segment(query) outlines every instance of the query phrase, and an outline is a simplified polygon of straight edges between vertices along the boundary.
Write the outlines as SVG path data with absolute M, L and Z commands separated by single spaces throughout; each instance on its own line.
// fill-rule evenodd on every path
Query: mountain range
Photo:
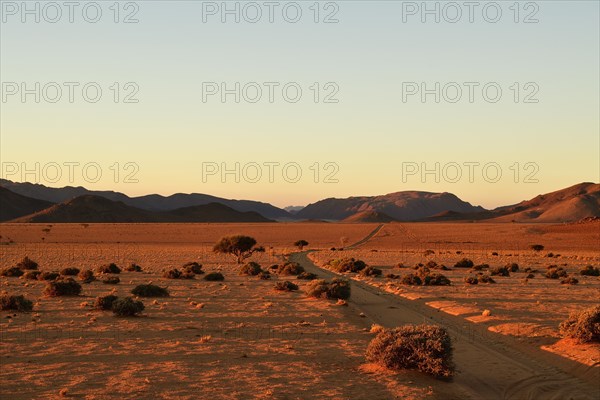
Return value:
M 23 222 L 197 222 L 269 222 L 275 220 L 326 220 L 352 223 L 365 222 L 489 220 L 495 222 L 571 222 L 586 218 L 600 217 L 600 184 L 584 183 L 536 197 L 516 204 L 489 210 L 471 204 L 450 193 L 437 193 L 414 191 L 405 191 L 376 196 L 366 196 L 343 198 L 328 198 L 303 207 L 291 207 L 286 210 L 259 201 L 225 199 L 209 195 L 196 193 L 188 194 L 179 193 L 169 196 L 154 194 L 137 197 L 130 197 L 122 193 L 110 191 L 92 191 L 82 187 L 53 188 L 38 184 L 13 182 L 0 179 L 0 221 Z

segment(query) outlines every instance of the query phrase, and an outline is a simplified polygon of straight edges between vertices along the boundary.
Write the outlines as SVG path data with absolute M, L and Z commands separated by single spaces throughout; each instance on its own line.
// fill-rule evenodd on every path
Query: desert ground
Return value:
M 133 262 L 142 266 L 143 272 L 121 272 L 119 284 L 111 285 L 96 281 L 83 285 L 82 295 L 71 297 L 48 297 L 42 294 L 46 282 L 12 277 L 0 277 L 1 294 L 21 294 L 35 302 L 30 313 L 0 312 L 0 397 L 8 399 L 57 398 L 104 399 L 262 399 L 600 399 L 600 345 L 579 343 L 559 337 L 558 325 L 571 312 L 600 303 L 600 277 L 577 275 L 582 266 L 600 266 L 600 224 L 422 223 L 354 224 L 307 222 L 303 223 L 222 224 L 0 224 L 0 268 L 12 267 L 26 255 L 37 262 L 41 271 L 57 271 L 68 266 L 88 270 L 111 261 L 123 267 Z M 447 327 L 452 339 L 457 374 L 451 380 L 440 380 L 415 371 L 391 371 L 365 361 L 365 349 L 374 335 L 370 330 L 374 324 L 390 327 L 423 322 Z M 383 270 L 382 277 L 364 277 L 349 273 L 341 274 L 351 280 L 352 294 L 347 304 L 307 297 L 302 288 L 307 282 L 274 275 L 270 281 L 238 274 L 239 267 L 232 256 L 214 254 L 211 247 L 221 236 L 239 233 L 252 236 L 267 250 L 250 258 L 265 267 L 288 259 L 299 263 L 308 271 L 326 279 L 340 275 L 328 269 L 327 260 L 351 256 Z M 170 298 L 142 299 L 146 308 L 139 317 L 122 318 L 92 308 L 95 297 L 112 293 L 126 297 L 135 285 L 151 282 L 170 289 Z M 414 265 L 431 261 L 448 266 L 441 272 L 451 280 L 451 286 L 407 286 L 384 275 L 410 273 Z M 494 267 L 516 262 L 521 269 L 507 276 L 494 276 L 495 284 L 468 285 L 464 281 L 470 270 L 452 267 L 463 257 Z M 161 272 L 193 261 L 200 262 L 205 272 L 221 271 L 226 280 L 212 283 L 201 279 L 165 279 Z M 549 265 L 561 266 L 580 281 L 574 286 L 543 276 Z M 277 292 L 272 286 L 281 280 L 292 280 L 300 286 L 296 292 Z M 299 238 L 310 242 L 302 252 L 292 245 Z M 533 244 L 544 244 L 544 250 L 537 253 L 528 247 Z

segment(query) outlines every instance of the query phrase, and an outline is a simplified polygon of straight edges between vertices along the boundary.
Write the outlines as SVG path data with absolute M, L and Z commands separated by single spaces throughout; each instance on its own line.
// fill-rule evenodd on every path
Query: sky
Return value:
M 154 193 L 200 192 L 228 198 L 261 200 L 278 206 L 303 205 L 325 198 L 383 194 L 405 190 L 451 192 L 468 202 L 490 208 L 510 204 L 585 181 L 600 182 L 599 1 L 475 2 L 471 9 L 460 2 L 356 1 L 236 2 L 171 1 L 75 2 L 71 9 L 62 2 L 0 1 L 0 80 L 2 84 L 0 108 L 0 177 L 16 181 L 29 181 L 52 186 L 81 185 L 93 190 L 117 190 L 132 196 Z

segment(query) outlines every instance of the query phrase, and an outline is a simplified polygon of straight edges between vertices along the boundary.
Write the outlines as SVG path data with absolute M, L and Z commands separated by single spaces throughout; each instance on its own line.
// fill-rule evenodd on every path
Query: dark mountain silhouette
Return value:
M 51 206 L 51 202 L 31 198 L 12 192 L 4 187 L 0 186 L 0 221 L 6 221 L 37 212 Z
M 12 222 L 43 223 L 138 223 L 165 222 L 272 222 L 255 212 L 240 212 L 221 204 L 213 203 L 161 212 L 144 210 L 129 206 L 122 202 L 110 200 L 100 196 L 84 195 L 55 205 L 27 216 L 18 218 Z
M 74 187 L 70 186 L 59 188 L 54 188 L 26 182 L 21 183 L 0 179 L 0 185 L 17 194 L 54 203 L 61 203 L 79 196 L 88 195 L 100 196 L 113 201 L 120 201 L 127 205 L 149 211 L 168 211 L 180 208 L 215 203 L 223 204 L 235 210 L 243 212 L 254 211 L 267 218 L 280 220 L 293 219 L 293 216 L 286 211 L 267 203 L 248 200 L 234 200 L 221 198 L 209 195 L 196 193 L 188 194 L 179 193 L 168 196 L 153 194 L 137 197 L 130 197 L 120 192 L 108 191 L 92 191 L 82 187 Z

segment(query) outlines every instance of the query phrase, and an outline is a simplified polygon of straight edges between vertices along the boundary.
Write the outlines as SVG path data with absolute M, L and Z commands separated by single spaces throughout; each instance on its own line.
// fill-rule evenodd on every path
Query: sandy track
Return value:
M 600 399 L 600 367 L 588 367 L 570 360 L 518 342 L 512 338 L 486 331 L 482 332 L 480 328 L 462 318 L 453 316 L 432 308 L 419 301 L 407 300 L 386 292 L 362 282 L 352 281 L 352 294 L 349 304 L 358 313 L 363 312 L 372 322 L 388 327 L 392 327 L 408 323 L 431 323 L 446 327 L 453 338 L 454 358 L 457 369 L 454 384 L 472 399 L 529 399 L 533 400 L 550 399 L 586 399 L 595 400 Z M 339 274 L 317 267 L 307 256 L 308 252 L 291 254 L 291 260 L 299 263 L 308 271 L 329 279 Z M 351 246 L 362 244 L 377 234 L 383 225 L 380 225 L 365 238 Z

